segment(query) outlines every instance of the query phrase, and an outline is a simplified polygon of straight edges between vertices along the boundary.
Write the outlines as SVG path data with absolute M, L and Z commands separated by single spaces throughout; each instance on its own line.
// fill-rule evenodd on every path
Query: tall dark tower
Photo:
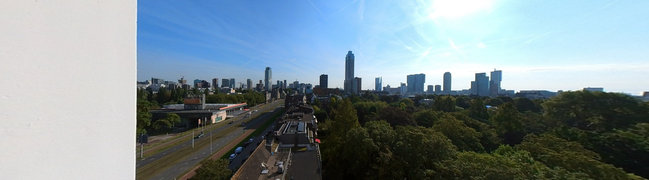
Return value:
M 349 93 L 353 93 L 352 86 L 353 88 L 354 78 L 354 54 L 351 52 L 353 51 L 348 51 L 348 54 L 346 55 L 345 62 L 345 74 L 344 87 L 344 91 Z

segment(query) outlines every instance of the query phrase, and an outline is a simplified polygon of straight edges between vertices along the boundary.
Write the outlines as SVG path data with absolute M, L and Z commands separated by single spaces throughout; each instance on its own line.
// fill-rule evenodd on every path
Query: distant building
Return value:
M 425 74 L 421 73 L 419 74 L 412 74 L 407 76 L 407 93 L 418 94 L 420 94 L 424 92 Z
M 319 80 L 319 87 L 322 88 L 327 89 L 328 87 L 328 75 L 326 74 L 321 74 Z
M 247 79 L 247 89 L 250 90 L 253 88 L 252 80 L 251 79 Z
M 283 80 L 283 89 L 287 89 L 288 83 L 287 85 L 287 80 Z
M 209 88 L 210 86 L 209 82 L 208 82 L 204 80 L 201 80 L 198 79 L 194 80 L 194 87 L 197 88 Z
M 471 90 L 473 95 L 482 96 L 489 96 L 489 77 L 485 75 L 487 74 L 485 73 L 476 73 L 475 76 L 475 81 L 472 81 L 472 83 Z
M 360 82 L 362 82 L 360 77 L 356 77 L 354 78 L 353 89 L 354 90 L 353 94 L 360 94 L 362 87 L 362 83 Z
M 406 83 L 401 83 L 400 86 L 400 95 L 405 96 L 407 92 L 407 88 Z
M 599 87 L 585 87 L 587 88 L 583 88 L 583 91 L 598 92 L 604 92 L 603 88 Z
M 262 80 L 259 80 L 259 82 L 256 86 L 256 90 L 259 91 L 263 91 L 264 89 L 264 83 L 263 85 Z
M 163 79 L 155 78 L 151 78 L 151 84 L 154 84 L 159 85 L 164 83 L 164 80 Z
M 218 78 L 213 78 L 212 81 L 212 85 L 213 89 L 217 89 L 219 87 L 218 82 Z
M 178 84 L 179 82 L 181 86 L 186 84 L 188 82 L 183 78 L 185 77 L 180 77 L 182 78 L 178 80 Z
M 489 84 L 489 88 L 490 96 L 497 96 L 499 95 L 501 90 L 502 72 L 501 70 L 497 70 L 493 69 L 495 70 L 491 72 L 491 79 Z
M 270 67 L 266 67 L 265 72 L 265 76 L 264 80 L 265 86 L 267 91 L 271 91 L 272 85 L 272 69 Z
M 435 92 L 436 94 L 440 94 L 442 91 L 441 85 L 435 85 Z
M 376 77 L 375 80 L 375 91 L 377 92 L 381 91 L 382 83 L 382 77 Z
M 230 83 L 229 87 L 233 88 L 237 88 L 236 87 L 235 79 L 234 78 L 230 78 L 229 83 Z
M 221 87 L 225 88 L 226 87 L 230 87 L 230 80 L 229 79 L 223 78 L 222 81 Z
M 446 93 L 450 93 L 452 91 L 451 86 L 451 73 L 449 72 L 445 72 L 443 76 L 443 91 Z
M 434 93 L 434 86 L 432 85 L 428 85 L 427 88 L 426 92 L 430 94 Z
M 353 91 L 353 87 L 354 75 L 354 60 L 355 58 L 353 53 L 351 52 L 353 51 L 348 51 L 348 52 L 345 59 L 345 73 L 344 88 L 345 92 L 350 93 L 350 95 Z

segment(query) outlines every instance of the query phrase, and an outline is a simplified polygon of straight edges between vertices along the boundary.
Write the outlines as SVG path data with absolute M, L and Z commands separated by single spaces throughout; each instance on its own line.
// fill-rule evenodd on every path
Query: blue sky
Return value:
M 236 78 L 239 83 L 249 78 L 256 82 L 263 79 L 265 66 L 273 68 L 273 80 L 309 82 L 316 85 L 320 74 L 329 74 L 329 87 L 342 87 L 344 76 L 344 57 L 350 49 L 355 55 L 355 76 L 363 78 L 362 89 L 374 89 L 374 77 L 383 77 L 383 85 L 397 86 L 401 82 L 406 82 L 407 74 L 426 73 L 426 85 L 442 84 L 442 74 L 448 70 L 453 75 L 453 90 L 468 89 L 475 73 L 491 71 L 495 68 L 503 71 L 502 88 L 518 90 L 544 89 L 551 90 L 576 90 L 586 87 L 604 87 L 606 91 L 637 94 L 649 89 L 649 0 L 524 0 L 496 0 L 332 1 L 299 0 L 291 1 L 235 1 L 185 0 L 169 1 L 138 0 L 137 56 L 139 81 L 156 77 L 174 81 L 183 76 L 190 81 L 194 79 Z

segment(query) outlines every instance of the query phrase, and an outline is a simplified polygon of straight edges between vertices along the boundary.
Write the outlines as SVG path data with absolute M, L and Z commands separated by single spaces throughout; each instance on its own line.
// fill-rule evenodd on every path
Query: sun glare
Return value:
M 491 0 L 434 0 L 432 4 L 431 14 L 428 16 L 433 19 L 442 17 L 447 18 L 457 18 L 472 14 L 478 12 L 488 10 L 491 8 L 493 1 Z

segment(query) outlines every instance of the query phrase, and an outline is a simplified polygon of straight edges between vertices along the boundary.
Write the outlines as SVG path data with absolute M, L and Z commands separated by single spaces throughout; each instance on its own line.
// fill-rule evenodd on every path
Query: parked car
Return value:
M 244 147 L 239 146 L 241 147 L 237 147 L 234 152 L 236 153 L 234 154 L 240 154 L 242 152 L 243 148 Z
M 234 153 L 230 155 L 229 158 L 230 164 L 236 157 L 236 153 L 235 155 Z

